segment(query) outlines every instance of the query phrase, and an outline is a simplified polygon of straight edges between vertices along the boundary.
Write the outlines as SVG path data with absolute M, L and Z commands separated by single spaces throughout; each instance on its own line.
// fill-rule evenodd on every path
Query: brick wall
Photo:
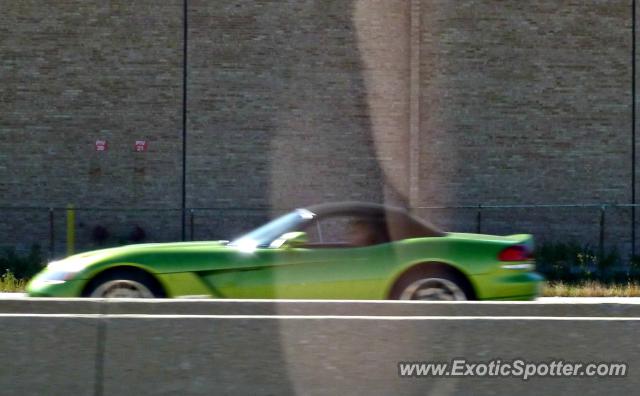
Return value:
M 466 1 L 461 4 L 443 0 L 212 1 L 189 0 L 187 207 L 285 208 L 333 200 L 355 199 L 421 206 L 478 204 L 630 202 L 631 7 L 628 1 Z M 50 206 L 180 208 L 181 199 L 183 1 L 127 1 L 63 0 L 55 2 L 13 1 L 4 5 L 0 24 L 0 206 Z M 86 231 L 100 223 L 122 231 L 143 223 L 152 240 L 174 239 L 180 226 L 157 214 L 101 214 L 82 218 Z M 555 222 L 551 238 L 582 234 L 589 239 L 582 217 L 561 211 L 556 215 L 540 215 L 545 223 L 523 220 L 522 227 L 548 237 L 548 222 Z M 210 214 L 197 220 L 201 230 L 197 237 L 223 237 L 259 222 L 257 215 L 221 219 Z M 16 225 L 15 215 L 6 216 L 1 227 L 0 245 L 36 240 L 46 244 L 46 224 Z M 433 212 L 434 222 L 460 229 L 470 228 L 467 212 Z M 628 247 L 629 216 L 618 216 L 608 229 L 609 238 Z M 495 214 L 491 232 L 509 232 L 514 226 L 513 214 Z M 134 141 L 148 140 L 148 152 L 134 153 Z M 108 152 L 95 152 L 95 140 L 107 139 Z M 258 215 L 262 220 L 276 210 Z

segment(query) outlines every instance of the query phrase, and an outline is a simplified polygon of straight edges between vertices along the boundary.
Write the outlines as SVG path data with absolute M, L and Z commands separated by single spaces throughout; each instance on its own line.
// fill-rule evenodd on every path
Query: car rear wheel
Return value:
M 100 276 L 91 281 L 86 290 L 83 296 L 94 298 L 157 298 L 164 297 L 164 294 L 154 280 L 149 276 L 143 273 L 122 271 L 117 271 Z
M 392 299 L 405 300 L 440 301 L 461 301 L 474 299 L 467 281 L 457 274 L 441 271 L 420 270 L 409 274 L 401 279 L 394 288 L 391 297 Z

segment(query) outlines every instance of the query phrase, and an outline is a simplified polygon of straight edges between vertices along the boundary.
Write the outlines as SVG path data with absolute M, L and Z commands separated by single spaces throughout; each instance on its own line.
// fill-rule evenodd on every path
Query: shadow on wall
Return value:
M 267 207 L 274 215 L 285 209 L 329 201 L 354 200 L 406 204 L 408 105 L 408 1 L 357 2 L 340 0 L 320 1 L 243 1 L 226 2 L 191 2 L 189 26 L 189 134 L 188 205 L 194 207 Z M 304 346 L 295 343 L 322 343 L 322 341 L 287 338 L 275 320 L 264 323 L 263 331 L 281 339 L 282 356 L 272 361 L 268 378 L 251 378 L 258 382 L 296 390 L 296 368 L 288 366 L 292 354 L 300 353 Z M 203 234 L 221 238 L 244 231 L 266 220 L 257 216 L 218 220 L 213 216 Z M 277 270 L 272 270 L 263 277 L 272 279 L 268 295 L 279 296 Z M 215 234 L 220 228 L 230 235 Z

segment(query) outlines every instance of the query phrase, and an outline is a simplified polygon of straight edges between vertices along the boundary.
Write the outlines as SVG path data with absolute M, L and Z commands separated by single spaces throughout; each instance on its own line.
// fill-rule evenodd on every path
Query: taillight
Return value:
M 520 261 L 525 261 L 529 260 L 533 258 L 533 254 L 526 246 L 520 245 L 515 245 L 506 248 L 499 253 L 498 258 L 499 261 L 507 262 Z

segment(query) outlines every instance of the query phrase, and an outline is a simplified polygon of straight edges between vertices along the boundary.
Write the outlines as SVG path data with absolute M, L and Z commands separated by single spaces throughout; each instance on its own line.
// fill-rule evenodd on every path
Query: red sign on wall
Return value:
M 148 145 L 147 141 L 145 140 L 136 140 L 135 143 L 134 150 L 137 152 L 143 152 L 147 151 Z
M 95 150 L 98 151 L 107 151 L 108 147 L 107 141 L 105 140 L 96 140 L 95 145 Z

